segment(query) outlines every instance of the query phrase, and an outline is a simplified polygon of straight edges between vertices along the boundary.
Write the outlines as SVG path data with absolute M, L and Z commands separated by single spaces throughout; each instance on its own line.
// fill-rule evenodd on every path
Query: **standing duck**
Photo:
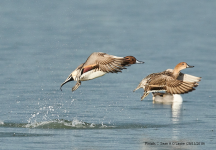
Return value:
M 160 92 L 162 91 L 171 94 L 182 94 L 190 92 L 196 89 L 193 88 L 196 87 L 200 84 L 197 83 L 201 80 L 201 77 L 196 77 L 188 74 L 184 74 L 180 72 L 182 70 L 188 68 L 192 68 L 195 66 L 191 66 L 189 65 L 185 62 L 180 62 L 182 63 L 177 64 L 173 70 L 172 69 L 168 69 L 165 71 L 158 73 L 154 73 L 149 75 L 143 79 L 134 91 L 139 90 L 137 89 L 142 88 L 144 89 L 144 93 L 140 100 L 142 100 L 151 92 Z
M 86 61 L 86 62 L 78 66 L 68 77 L 61 85 L 60 88 L 61 90 L 62 86 L 68 82 L 73 81 L 77 81 L 76 85 L 72 88 L 72 92 L 76 90 L 81 85 L 81 81 L 85 81 L 93 79 L 104 75 L 107 73 L 116 73 L 121 72 L 122 69 L 126 69 L 125 66 L 129 66 L 132 64 L 139 64 L 144 63 L 144 62 L 136 60 L 136 58 L 132 56 L 120 57 L 115 56 L 100 52 L 95 52 L 91 54 Z

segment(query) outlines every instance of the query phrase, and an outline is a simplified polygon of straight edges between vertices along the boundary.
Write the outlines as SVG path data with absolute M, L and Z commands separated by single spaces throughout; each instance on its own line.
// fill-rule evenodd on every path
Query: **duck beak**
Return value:
M 143 64 L 144 62 L 136 60 L 136 64 Z
M 70 76 L 61 84 L 60 89 L 62 92 L 62 86 L 68 82 L 73 81 L 75 80 L 73 79 L 72 75 L 68 75 Z
M 191 66 L 187 64 L 187 68 L 193 68 L 195 66 Z

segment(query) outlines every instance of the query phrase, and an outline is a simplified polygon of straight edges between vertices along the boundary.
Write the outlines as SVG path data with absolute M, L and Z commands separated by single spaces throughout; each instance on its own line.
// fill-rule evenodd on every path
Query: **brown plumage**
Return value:
M 94 52 L 87 58 L 86 62 L 78 66 L 68 77 L 61 85 L 60 89 L 66 83 L 70 81 L 77 81 L 77 83 L 72 89 L 72 91 L 74 91 L 81 85 L 81 81 L 85 81 L 93 79 L 104 75 L 107 73 L 114 73 L 123 72 L 120 70 L 127 69 L 124 67 L 129 66 L 132 64 L 141 63 L 145 63 L 140 61 L 139 61 L 134 57 L 133 56 L 119 57 L 100 52 Z
M 158 73 L 154 73 L 149 75 L 143 79 L 134 91 L 142 87 L 144 89 L 144 93 L 140 100 L 142 100 L 151 92 L 155 92 L 164 91 L 171 94 L 182 94 L 190 92 L 196 89 L 193 87 L 197 87 L 199 82 L 201 78 L 186 74 L 180 73 L 180 70 L 187 68 L 191 68 L 194 66 L 190 66 L 186 63 L 184 62 L 180 62 L 174 69 L 175 70 L 169 69 L 168 70 Z

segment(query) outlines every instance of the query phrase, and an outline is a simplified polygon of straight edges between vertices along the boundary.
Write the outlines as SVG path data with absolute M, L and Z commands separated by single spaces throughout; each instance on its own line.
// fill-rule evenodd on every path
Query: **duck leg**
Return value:
M 72 88 L 72 92 L 78 89 L 81 84 L 81 81 L 77 81 L 76 85 Z

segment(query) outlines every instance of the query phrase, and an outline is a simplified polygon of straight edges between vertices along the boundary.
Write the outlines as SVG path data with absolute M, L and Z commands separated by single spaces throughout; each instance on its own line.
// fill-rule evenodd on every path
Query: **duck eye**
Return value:
M 184 63 L 181 64 L 184 65 Z

